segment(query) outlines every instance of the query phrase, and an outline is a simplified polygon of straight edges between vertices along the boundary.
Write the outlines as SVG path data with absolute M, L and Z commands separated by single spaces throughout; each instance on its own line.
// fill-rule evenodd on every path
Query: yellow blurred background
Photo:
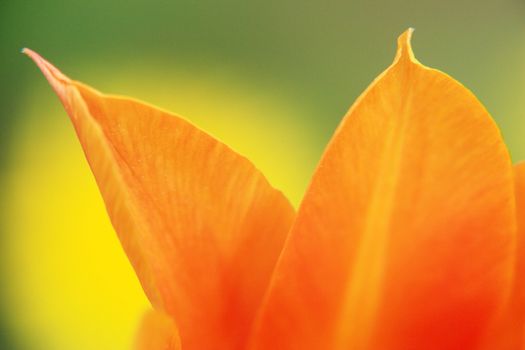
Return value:
M 321 152 L 340 119 L 357 96 L 393 59 L 396 36 L 410 26 L 415 27 L 414 48 L 419 61 L 447 72 L 473 90 L 499 123 L 514 160 L 525 159 L 525 4 L 521 0 L 401 1 L 210 1 L 107 1 L 27 1 L 3 0 L 0 9 L 0 349 L 114 350 L 129 349 L 139 317 L 149 306 L 111 228 L 95 184 L 64 110 L 34 65 L 18 52 L 24 45 L 39 52 L 70 76 L 106 92 L 134 96 L 182 115 L 250 158 L 268 177 L 272 184 L 286 193 L 297 205 Z

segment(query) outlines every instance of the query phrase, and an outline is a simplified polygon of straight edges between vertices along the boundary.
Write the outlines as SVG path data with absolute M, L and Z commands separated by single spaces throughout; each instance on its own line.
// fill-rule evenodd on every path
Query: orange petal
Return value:
M 491 328 L 488 333 L 488 339 L 485 343 L 483 350 L 518 350 L 525 349 L 525 161 L 514 166 L 515 180 L 517 224 L 518 225 L 517 238 L 517 245 L 513 284 L 512 290 L 509 296 L 508 302 L 500 317 Z
M 151 310 L 144 315 L 135 342 L 134 350 L 181 350 L 180 341 L 176 326 L 171 318 L 162 312 Z
M 525 161 L 515 166 L 516 195 L 517 217 L 518 230 L 517 239 L 517 250 L 516 267 L 514 277 L 514 284 L 511 296 L 510 313 L 514 316 L 510 317 L 511 324 L 507 329 L 514 329 L 515 333 L 510 338 L 515 339 L 515 345 L 508 349 L 525 349 Z M 503 350 L 503 348 L 498 348 Z
M 294 216 L 293 208 L 280 192 L 274 190 L 249 161 L 181 118 L 146 104 L 131 99 L 104 95 L 82 84 L 69 79 L 34 52 L 26 50 L 27 54 L 37 63 L 57 93 L 69 114 L 102 194 L 112 222 L 148 296 L 155 307 L 173 316 L 179 329 L 184 349 L 236 349 L 244 341 Z
M 304 199 L 276 270 L 251 343 L 255 349 L 323 349 L 394 350 L 473 349 L 479 342 L 487 326 L 501 306 L 510 285 L 515 229 L 512 168 L 508 153 L 496 126 L 485 109 L 470 91 L 444 73 L 423 66 L 416 61 L 411 50 L 409 30 L 399 37 L 398 52 L 393 64 L 377 78 L 352 107 L 334 135 L 319 165 Z

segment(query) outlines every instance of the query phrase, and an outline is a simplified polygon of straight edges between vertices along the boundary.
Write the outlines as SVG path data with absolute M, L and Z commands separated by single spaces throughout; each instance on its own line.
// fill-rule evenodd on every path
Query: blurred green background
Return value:
M 525 159 L 525 4 L 522 0 L 414 1 L 258 1 L 170 1 L 50 0 L 44 1 L 2 0 L 0 8 L 0 349 L 117 350 L 129 348 L 139 316 L 149 307 L 105 215 L 102 202 L 69 122 L 59 103 L 34 65 L 18 51 L 26 46 L 36 50 L 70 76 L 106 92 L 133 96 L 179 113 L 249 157 L 297 205 L 321 152 L 339 121 L 356 97 L 393 60 L 396 36 L 410 26 L 415 27 L 414 50 L 421 63 L 444 70 L 470 88 L 487 107 L 500 126 L 514 160 Z

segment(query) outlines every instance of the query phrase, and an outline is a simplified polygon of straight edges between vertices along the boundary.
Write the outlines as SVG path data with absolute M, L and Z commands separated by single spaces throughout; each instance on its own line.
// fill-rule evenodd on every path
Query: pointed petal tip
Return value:
M 32 50 L 26 47 L 25 47 L 20 50 L 20 51 L 23 55 L 24 54 L 30 58 L 36 63 L 38 64 L 39 61 L 45 61 L 39 54 Z
M 413 52 L 411 42 L 412 36 L 415 29 L 412 27 L 410 27 L 400 35 L 397 40 L 397 53 L 395 58 L 395 62 L 399 61 L 401 58 L 405 58 L 413 62 L 417 62 L 417 61 Z
M 42 72 L 54 90 L 57 94 L 62 100 L 64 103 L 65 89 L 65 84 L 71 83 L 71 80 L 50 63 L 34 51 L 28 48 L 23 48 L 21 52 L 31 58 L 38 67 Z
M 20 49 L 20 52 L 26 55 L 32 57 L 30 56 L 38 55 L 37 53 L 32 50 L 26 47 L 24 47 Z

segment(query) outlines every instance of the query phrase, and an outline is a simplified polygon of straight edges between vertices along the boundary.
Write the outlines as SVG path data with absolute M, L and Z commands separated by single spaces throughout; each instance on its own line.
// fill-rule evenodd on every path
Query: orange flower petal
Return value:
M 508 302 L 500 317 L 491 328 L 488 333 L 488 339 L 482 350 L 514 350 L 525 349 L 525 161 L 514 166 L 517 213 L 517 223 L 518 227 L 517 236 L 517 245 L 513 285 Z
M 418 63 L 410 49 L 410 30 L 400 36 L 398 52 L 393 64 L 377 78 L 352 107 L 333 137 L 319 165 L 304 199 L 276 270 L 252 340 L 252 347 L 258 349 L 327 349 L 392 350 L 473 349 L 479 342 L 487 326 L 501 306 L 510 286 L 515 229 L 513 177 L 509 156 L 498 130 L 488 113 L 472 93 L 447 75 Z
M 517 241 L 517 252 L 516 265 L 513 290 L 511 296 L 510 312 L 513 317 L 510 317 L 511 325 L 507 328 L 516 330 L 513 336 L 507 337 L 515 339 L 515 345 L 508 349 L 525 349 L 525 162 L 515 165 L 517 217 L 518 230 Z M 497 349 L 505 350 L 501 347 Z
M 280 192 L 274 190 L 249 161 L 179 117 L 132 99 L 104 95 L 80 83 L 70 80 L 34 52 L 26 50 L 27 54 L 37 63 L 62 101 L 71 119 L 105 201 L 111 220 L 148 296 L 155 307 L 173 316 L 179 329 L 184 349 L 235 349 L 244 341 L 294 216 L 293 208 Z
M 176 326 L 171 318 L 162 312 L 151 310 L 144 315 L 137 336 L 134 349 L 137 350 L 181 350 L 180 341 Z

